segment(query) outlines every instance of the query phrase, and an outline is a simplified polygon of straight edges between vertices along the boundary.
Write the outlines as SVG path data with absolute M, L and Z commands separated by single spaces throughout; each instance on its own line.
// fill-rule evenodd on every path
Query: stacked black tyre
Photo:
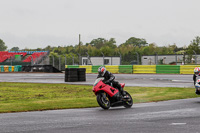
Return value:
M 85 73 L 86 69 L 84 68 L 66 68 L 65 71 L 65 82 L 73 82 L 82 81 L 86 81 L 86 74 Z
M 85 71 L 86 73 L 86 68 L 79 68 L 78 71 L 78 81 L 86 81 L 86 74 Z
M 77 68 L 66 68 L 65 73 L 65 82 L 77 82 L 78 80 L 78 75 Z

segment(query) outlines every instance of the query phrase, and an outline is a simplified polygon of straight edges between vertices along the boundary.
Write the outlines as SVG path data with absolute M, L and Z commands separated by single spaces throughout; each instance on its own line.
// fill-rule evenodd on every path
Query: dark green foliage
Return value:
M 3 40 L 0 39 L 0 51 L 4 51 L 8 48 L 7 47 L 3 41 Z

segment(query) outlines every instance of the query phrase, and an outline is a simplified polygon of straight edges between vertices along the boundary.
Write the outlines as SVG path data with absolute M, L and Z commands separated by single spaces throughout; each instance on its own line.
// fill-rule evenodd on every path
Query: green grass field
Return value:
M 12 83 L 2 82 L 0 85 L 0 113 L 13 112 L 36 111 L 43 110 L 64 109 L 73 108 L 96 107 L 98 106 L 96 99 L 96 97 L 92 91 L 92 86 L 82 85 L 55 84 L 51 84 L 29 83 Z M 168 100 L 181 99 L 192 98 L 199 97 L 195 93 L 195 89 L 193 88 L 158 87 L 125 87 L 125 90 L 129 92 L 133 98 L 134 103 L 153 102 Z

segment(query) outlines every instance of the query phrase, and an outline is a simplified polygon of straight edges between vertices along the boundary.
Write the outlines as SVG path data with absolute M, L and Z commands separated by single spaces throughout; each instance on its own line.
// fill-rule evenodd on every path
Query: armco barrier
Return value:
M 117 65 L 105 65 L 106 70 L 112 73 L 119 73 L 119 66 Z
M 152 74 L 156 73 L 156 65 L 133 65 L 133 73 L 152 73 Z
M 82 65 L 84 66 L 79 66 L 79 68 L 86 68 L 86 73 L 92 73 L 92 66 L 90 65 Z
M 119 73 L 131 73 L 129 74 L 133 73 L 133 66 L 131 65 L 119 65 Z
M 200 67 L 200 65 L 166 65 L 118 65 L 105 65 L 106 69 L 112 73 L 143 73 L 156 74 L 154 73 L 161 74 L 193 74 L 193 71 L 195 67 Z M 86 68 L 86 73 L 98 73 L 98 68 L 103 65 L 90 66 L 92 65 L 85 65 L 81 66 L 75 65 L 66 65 L 65 68 Z M 4 68 L 2 65 L 1 70 L 1 72 L 4 72 Z M 16 71 L 16 69 L 13 70 Z
M 180 66 L 178 65 L 156 65 L 156 73 L 161 74 L 180 74 Z
M 102 65 L 98 65 L 96 66 L 92 66 L 92 73 L 98 73 L 98 68 Z
M 181 65 L 180 68 L 180 74 L 194 74 L 194 68 L 196 67 L 200 67 L 200 65 Z
M 79 65 L 65 65 L 65 68 L 79 68 Z

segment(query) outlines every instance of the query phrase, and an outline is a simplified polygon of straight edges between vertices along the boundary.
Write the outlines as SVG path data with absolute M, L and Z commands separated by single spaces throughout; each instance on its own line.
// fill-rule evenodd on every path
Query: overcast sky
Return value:
M 115 38 L 118 46 L 119 45 L 131 37 L 144 38 L 149 43 L 155 43 L 159 46 L 165 46 L 176 43 L 180 47 L 186 45 L 187 47 L 196 36 L 200 36 L 200 0 L 0 0 L 1 5 L 0 10 L 0 37 L 9 49 L 13 47 L 26 48 L 43 48 L 48 45 L 53 46 L 65 46 L 78 44 L 79 38 L 79 34 L 81 34 L 81 40 L 83 44 L 88 43 L 92 40 L 100 37 L 106 39 Z

